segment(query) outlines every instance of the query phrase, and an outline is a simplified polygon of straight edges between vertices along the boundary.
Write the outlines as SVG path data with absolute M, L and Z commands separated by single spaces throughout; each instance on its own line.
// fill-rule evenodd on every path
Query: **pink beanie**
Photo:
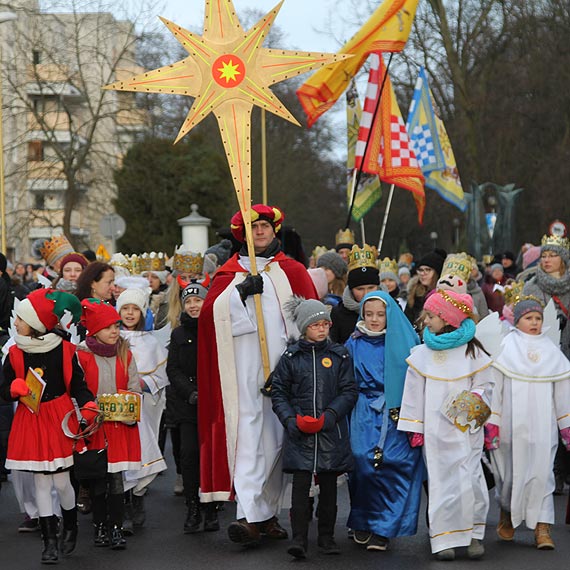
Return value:
M 430 311 L 455 328 L 458 328 L 465 319 L 472 317 L 474 308 L 472 296 L 468 294 L 462 294 L 449 290 L 438 290 L 436 293 L 431 295 L 424 303 L 424 310 Z
M 541 246 L 532 246 L 526 250 L 523 254 L 523 270 L 536 265 L 541 255 Z
M 321 267 L 316 268 L 312 268 L 307 270 L 309 275 L 312 280 L 320 300 L 328 294 L 328 283 L 327 276 L 325 270 Z

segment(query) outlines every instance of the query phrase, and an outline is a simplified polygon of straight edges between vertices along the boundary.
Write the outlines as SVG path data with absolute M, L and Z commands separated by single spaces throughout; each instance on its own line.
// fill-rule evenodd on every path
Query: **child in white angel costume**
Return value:
M 504 339 L 494 365 L 502 374 L 495 387 L 492 402 L 492 414 L 485 428 L 485 445 L 491 452 L 491 461 L 497 485 L 497 495 L 501 510 L 497 533 L 501 540 L 512 541 L 517 527 L 524 521 L 527 527 L 535 530 L 535 541 L 537 549 L 554 550 L 554 543 L 550 535 L 550 525 L 554 523 L 554 509 L 553 494 L 555 487 L 553 465 L 558 443 L 558 429 L 565 447 L 570 448 L 570 363 L 558 346 L 558 340 L 553 341 L 543 329 L 543 306 L 537 298 L 527 296 L 520 299 L 513 307 L 515 327 Z
M 484 553 L 483 540 L 489 503 L 488 493 L 481 464 L 484 436 L 481 427 L 490 414 L 489 406 L 497 372 L 492 366 L 492 361 L 479 341 L 475 338 L 476 328 L 473 318 L 473 301 L 470 295 L 437 289 L 424 303 L 424 344 L 413 348 L 409 358 L 398 428 L 409 433 L 411 446 L 423 445 L 424 458 L 428 473 L 429 499 L 428 513 L 431 549 L 438 560 L 450 561 L 455 559 L 457 547 L 467 547 L 467 556 L 472 559 L 481 558 Z

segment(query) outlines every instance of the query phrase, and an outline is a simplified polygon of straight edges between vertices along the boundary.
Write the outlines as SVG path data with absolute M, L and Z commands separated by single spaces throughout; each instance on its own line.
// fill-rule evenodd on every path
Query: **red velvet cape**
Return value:
M 238 261 L 238 254 L 235 254 L 216 274 L 202 308 L 199 319 L 198 336 L 198 426 L 200 442 L 200 476 L 202 493 L 226 493 L 233 499 L 233 474 L 229 473 L 226 439 L 226 431 L 218 362 L 218 355 L 213 311 L 214 303 L 220 294 L 227 288 L 234 278 L 236 273 L 247 273 Z M 283 252 L 279 252 L 270 263 L 278 262 L 288 279 L 293 293 L 308 299 L 318 299 L 314 285 L 305 267 L 298 262 L 286 256 Z M 204 497 L 205 501 L 222 499 L 208 497 Z

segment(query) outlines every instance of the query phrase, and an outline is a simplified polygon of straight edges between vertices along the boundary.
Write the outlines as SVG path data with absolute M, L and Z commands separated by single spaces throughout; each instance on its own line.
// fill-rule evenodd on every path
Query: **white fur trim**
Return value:
M 29 299 L 25 298 L 18 305 L 16 311 L 16 315 L 22 320 L 35 330 L 41 333 L 45 333 L 47 331 L 46 326 L 42 323 L 37 314 L 32 304 Z

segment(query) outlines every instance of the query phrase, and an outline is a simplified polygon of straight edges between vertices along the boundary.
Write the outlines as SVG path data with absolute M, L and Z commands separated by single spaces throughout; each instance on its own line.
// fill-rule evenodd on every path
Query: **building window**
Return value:
M 28 144 L 28 162 L 37 161 L 44 161 L 44 149 L 42 141 L 30 141 Z
M 45 210 L 45 194 L 43 193 L 36 193 L 34 196 L 34 208 L 38 210 Z
M 33 60 L 33 64 L 36 65 L 40 64 L 41 62 L 41 52 L 38 50 L 33 50 L 32 52 Z

